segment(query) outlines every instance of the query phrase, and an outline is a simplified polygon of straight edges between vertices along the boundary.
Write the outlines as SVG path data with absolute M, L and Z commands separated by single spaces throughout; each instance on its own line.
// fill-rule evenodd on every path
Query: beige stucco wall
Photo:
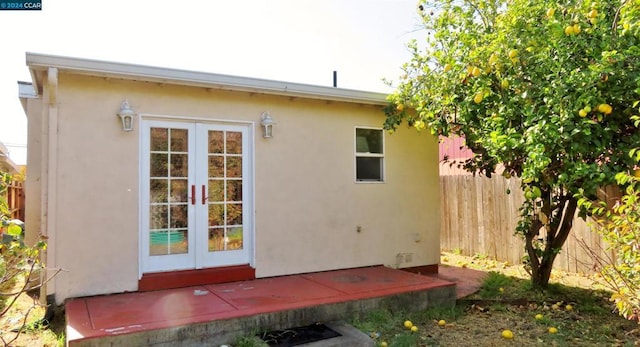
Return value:
M 59 75 L 56 192 L 56 214 L 55 266 L 66 269 L 54 281 L 57 302 L 69 297 L 137 290 L 138 281 L 139 167 L 139 122 L 133 132 L 123 133 L 116 114 L 125 97 L 139 114 L 239 120 L 256 122 L 255 151 L 255 256 L 256 276 L 261 277 L 381 264 L 404 267 L 438 264 L 439 258 L 439 205 L 437 140 L 429 134 L 402 128 L 392 135 L 385 134 L 386 183 L 356 183 L 354 175 L 354 126 L 380 127 L 385 118 L 379 107 L 373 106 L 187 87 L 62 74 Z M 259 127 L 260 113 L 268 110 L 277 122 L 272 139 L 262 139 Z M 30 165 L 39 158 L 31 123 L 39 117 L 30 114 Z M 411 254 L 398 263 L 398 253 Z M 32 218 L 35 207 L 28 205 Z M 356 229 L 359 224 L 363 228 L 359 234 Z

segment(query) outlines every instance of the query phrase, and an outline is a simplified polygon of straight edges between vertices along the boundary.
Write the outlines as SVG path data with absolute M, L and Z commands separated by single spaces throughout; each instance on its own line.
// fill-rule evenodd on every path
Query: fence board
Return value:
M 450 251 L 458 248 L 464 255 L 471 256 L 478 254 L 486 255 L 501 261 L 507 261 L 513 264 L 519 264 L 524 254 L 524 241 L 514 234 L 519 218 L 519 208 L 524 201 L 523 193 L 519 189 L 520 183 L 517 178 L 506 179 L 500 175 L 490 178 L 468 175 L 448 175 L 440 177 L 440 191 L 442 207 L 441 220 L 441 249 Z M 562 251 L 557 258 L 553 268 L 580 273 L 590 273 L 598 268 L 594 260 L 584 248 L 582 243 L 605 258 L 611 256 L 600 236 L 590 230 L 588 223 L 576 217 L 573 223 L 573 229 Z M 616 189 L 605 189 L 604 195 L 608 198 L 617 194 Z M 509 187 L 511 191 L 510 195 L 506 192 Z

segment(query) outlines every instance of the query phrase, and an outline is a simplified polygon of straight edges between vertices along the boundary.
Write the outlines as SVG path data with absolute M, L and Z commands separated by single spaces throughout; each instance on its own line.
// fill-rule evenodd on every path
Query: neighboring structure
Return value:
M 17 179 L 15 175 L 20 175 L 22 167 L 15 164 L 10 157 L 7 147 L 0 141 L 0 171 L 13 175 L 14 180 L 10 182 L 3 194 L 9 210 L 9 219 L 16 219 L 24 222 L 25 204 L 25 199 L 23 186 L 23 182 Z
M 464 137 L 462 137 L 455 135 L 451 135 L 447 137 L 440 136 L 439 147 L 440 176 L 461 175 L 472 175 L 473 173 L 467 171 L 461 166 L 465 161 L 473 156 L 473 152 L 466 146 Z
M 34 84 L 20 84 L 21 97 L 28 119 L 27 238 L 32 241 L 39 232 L 48 237 L 47 266 L 65 269 L 46 288 L 58 303 L 72 297 L 173 287 L 383 264 L 393 267 L 413 267 L 423 271 L 436 271 L 439 260 L 440 210 L 438 180 L 438 145 L 436 137 L 403 127 L 392 136 L 382 130 L 384 94 L 163 68 L 27 53 L 27 62 Z M 269 126 L 272 137 L 262 131 Z
M 20 171 L 19 167 L 13 162 L 9 156 L 9 152 L 6 146 L 0 141 L 0 171 L 8 173 L 13 175 L 19 173 Z

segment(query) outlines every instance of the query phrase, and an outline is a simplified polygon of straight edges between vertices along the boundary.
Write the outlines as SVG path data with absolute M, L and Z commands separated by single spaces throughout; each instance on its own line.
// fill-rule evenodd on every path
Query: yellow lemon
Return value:
M 599 104 L 597 107 L 598 112 L 604 113 L 606 109 L 606 105 L 608 104 Z
M 446 64 L 444 67 L 444 72 L 447 72 L 451 70 L 452 69 L 452 65 L 450 64 Z
M 404 108 L 404 105 L 402 104 L 398 104 L 396 108 L 398 111 L 402 112 Z
M 573 33 L 575 34 L 579 34 L 581 32 L 581 28 L 579 24 L 574 24 L 573 27 Z
M 388 346 L 387 342 L 384 341 L 380 343 L 380 347 L 388 347 Z
M 439 320 L 438 323 L 438 325 L 442 327 L 446 325 L 446 321 L 444 320 Z
M 574 27 L 572 25 L 565 27 L 564 33 L 567 35 L 573 35 L 574 31 Z
M 477 104 L 480 104 L 478 103 L 482 102 L 483 98 L 484 97 L 482 93 L 477 93 L 474 97 L 473 101 Z
M 506 339 L 511 339 L 513 338 L 513 334 L 512 331 L 508 330 L 503 330 L 501 336 Z
M 558 332 L 557 328 L 553 327 L 550 327 L 548 330 L 549 333 L 552 334 L 556 334 Z
M 536 314 L 535 317 L 536 320 L 542 320 L 544 318 L 542 314 Z
M 515 59 L 518 55 L 518 51 L 514 49 L 509 51 L 508 56 L 511 59 Z
M 573 309 L 572 305 L 569 304 L 565 306 L 565 309 L 568 311 L 572 311 Z
M 408 329 L 410 329 L 413 325 L 413 323 L 411 321 L 407 320 L 404 323 L 404 327 Z
M 587 16 L 592 19 L 596 17 L 598 13 L 599 12 L 595 9 L 592 9 L 588 14 Z
M 504 79 L 501 82 L 501 88 L 504 89 L 508 88 L 509 87 L 509 83 L 508 80 Z
M 588 115 L 588 111 L 587 113 L 584 109 L 581 109 L 579 112 L 579 116 L 582 117 L 586 117 Z
M 555 8 L 549 8 L 546 12 L 546 16 L 549 18 L 553 17 L 555 13 Z
M 411 329 L 412 332 L 416 332 L 418 331 L 418 327 L 416 326 L 412 326 Z
M 633 173 L 634 177 L 639 178 L 640 178 L 640 169 L 635 169 Z
M 498 60 L 498 56 L 494 53 L 493 52 L 489 58 L 489 63 L 490 65 L 494 65 L 497 61 Z
M 605 103 L 606 104 L 599 104 L 597 108 L 599 112 L 606 114 L 610 114 L 612 111 L 612 107 L 609 105 Z
M 499 290 L 499 292 L 503 293 L 505 291 L 504 288 L 500 287 Z
M 473 67 L 471 73 L 474 77 L 476 77 L 480 75 L 481 74 L 481 70 L 477 67 Z

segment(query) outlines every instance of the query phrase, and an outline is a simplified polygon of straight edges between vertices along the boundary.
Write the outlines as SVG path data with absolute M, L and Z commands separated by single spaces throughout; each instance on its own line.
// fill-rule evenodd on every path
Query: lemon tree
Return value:
M 5 195 L 6 190 L 11 178 L 8 174 L 0 171 L 0 222 L 0 226 L 2 226 L 7 218 L 9 211 L 6 200 Z
M 620 173 L 615 177 L 621 185 L 625 186 L 624 193 L 619 203 L 612 209 L 607 209 L 597 204 L 581 199 L 580 203 L 588 206 L 592 206 L 594 213 L 598 218 L 594 218 L 594 225 L 616 256 L 598 259 L 603 266 L 601 270 L 602 278 L 605 284 L 612 292 L 611 300 L 615 303 L 618 313 L 628 319 L 640 322 L 640 179 L 639 175 L 631 175 L 624 173 Z M 634 157 L 638 156 L 638 150 L 633 150 Z
M 578 211 L 584 217 L 588 211 L 578 206 L 578 198 L 596 199 L 597 188 L 615 183 L 615 173 L 632 170 L 634 164 L 627 152 L 640 142 L 640 133 L 630 117 L 639 113 L 632 103 L 640 98 L 640 24 L 637 16 L 640 0 L 437 0 L 420 2 L 418 7 L 426 30 L 426 41 L 409 43 L 413 58 L 403 66 L 404 72 L 386 108 L 385 129 L 393 130 L 405 122 L 419 130 L 424 129 L 441 136 L 461 135 L 475 155 L 464 163 L 465 170 L 489 176 L 504 168 L 503 175 L 520 177 L 525 198 L 516 232 L 523 236 L 533 285 L 547 287 L 554 260 L 570 234 L 574 214 Z

